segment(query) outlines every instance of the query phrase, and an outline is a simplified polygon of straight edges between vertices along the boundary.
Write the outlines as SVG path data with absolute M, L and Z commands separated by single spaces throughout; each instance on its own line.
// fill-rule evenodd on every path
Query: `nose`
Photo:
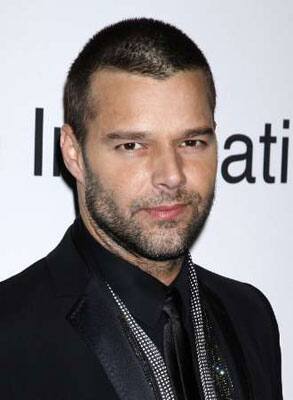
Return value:
M 186 180 L 183 169 L 183 163 L 180 155 L 176 153 L 176 149 L 172 148 L 166 149 L 165 149 L 155 155 L 153 163 L 153 167 L 152 180 L 153 186 L 160 190 L 171 191 L 176 190 L 181 187 L 185 184 Z

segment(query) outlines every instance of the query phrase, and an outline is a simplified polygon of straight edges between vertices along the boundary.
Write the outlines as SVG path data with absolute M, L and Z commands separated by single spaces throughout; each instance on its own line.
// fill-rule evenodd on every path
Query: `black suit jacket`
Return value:
M 117 309 L 102 280 L 90 271 L 75 247 L 69 229 L 58 247 L 46 257 L 19 274 L 1 283 L 0 292 L 0 399 L 35 400 L 97 400 L 101 399 L 114 400 L 156 400 L 145 380 L 144 373 L 124 333 L 123 325 Z M 272 309 L 264 296 L 252 286 L 228 279 L 198 267 L 198 276 L 201 294 L 217 315 L 219 325 L 228 337 L 231 349 L 239 365 L 248 400 L 282 400 L 281 387 L 280 354 L 278 330 Z

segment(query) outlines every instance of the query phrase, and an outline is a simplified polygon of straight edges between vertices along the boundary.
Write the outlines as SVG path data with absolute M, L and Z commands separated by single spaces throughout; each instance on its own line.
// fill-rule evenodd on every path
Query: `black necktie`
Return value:
M 198 398 L 195 378 L 194 378 L 192 362 L 191 349 L 189 344 L 187 335 L 182 324 L 178 307 L 178 297 L 177 293 L 173 293 L 166 298 L 163 310 L 167 315 L 167 321 L 164 327 L 164 356 L 168 371 L 176 393 L 176 399 L 181 400 L 194 400 Z

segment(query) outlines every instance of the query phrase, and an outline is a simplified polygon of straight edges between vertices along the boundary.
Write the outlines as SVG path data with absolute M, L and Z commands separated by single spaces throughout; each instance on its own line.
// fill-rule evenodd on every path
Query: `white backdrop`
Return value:
M 0 174 L 1 184 L 0 215 L 1 227 L 0 231 L 1 257 L 0 279 L 4 279 L 20 271 L 53 248 L 74 218 L 73 196 L 61 177 L 53 176 L 53 150 L 54 128 L 62 124 L 62 87 L 69 66 L 89 37 L 105 25 L 126 17 L 141 16 L 155 17 L 173 23 L 181 28 L 195 40 L 206 54 L 214 73 L 218 94 L 217 120 L 219 144 L 219 168 L 216 203 L 206 228 L 192 252 L 196 262 L 214 271 L 255 285 L 267 295 L 276 313 L 281 334 L 283 365 L 284 399 L 293 399 L 293 383 L 290 379 L 293 353 L 293 319 L 292 315 L 293 295 L 292 249 L 293 191 L 293 105 L 293 60 L 292 49 L 293 27 L 293 4 L 290 0 L 201 1 L 143 0 L 95 1 L 11 0 L 0 5 L 0 89 L 0 111 L 1 115 L 0 136 Z M 245 179 L 238 183 L 228 183 L 221 174 L 221 164 L 229 156 L 245 151 L 244 143 L 233 143 L 230 149 L 224 149 L 225 140 L 233 134 L 247 135 L 253 143 L 252 167 L 256 182 L 248 183 Z M 34 176 L 34 136 L 36 108 L 44 108 L 43 176 Z M 271 123 L 272 136 L 276 137 L 276 142 L 271 145 L 270 175 L 275 176 L 275 183 L 266 183 L 263 177 L 264 144 L 260 142 L 265 123 Z M 288 171 L 287 182 L 280 183 L 282 145 L 284 137 L 288 137 Z M 230 174 L 238 175 L 245 169 L 245 161 L 231 165 Z M 283 120 L 289 120 L 290 129 L 283 129 Z

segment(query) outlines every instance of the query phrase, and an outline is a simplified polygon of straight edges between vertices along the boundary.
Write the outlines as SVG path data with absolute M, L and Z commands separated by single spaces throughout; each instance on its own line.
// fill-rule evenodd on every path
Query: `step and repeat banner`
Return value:
M 293 349 L 293 262 L 293 72 L 293 3 L 285 0 L 235 1 L 230 0 L 219 2 L 215 0 L 195 1 L 134 1 L 128 0 L 103 2 L 98 0 L 70 1 L 11 1 L 0 5 L 0 89 L 0 111 L 1 115 L 0 136 L 0 182 L 1 186 L 0 213 L 1 281 L 16 274 L 47 253 L 58 243 L 67 227 L 74 220 L 75 210 L 72 190 L 60 175 L 58 141 L 62 119 L 62 91 L 65 78 L 71 63 L 87 40 L 100 28 L 123 18 L 141 16 L 157 18 L 174 24 L 183 30 L 197 43 L 207 56 L 214 74 L 218 95 L 216 116 L 219 151 L 219 160 L 216 198 L 213 210 L 202 235 L 192 250 L 194 261 L 213 271 L 255 285 L 264 292 L 273 306 L 280 327 L 283 364 L 284 398 L 293 399 L 292 369 Z

